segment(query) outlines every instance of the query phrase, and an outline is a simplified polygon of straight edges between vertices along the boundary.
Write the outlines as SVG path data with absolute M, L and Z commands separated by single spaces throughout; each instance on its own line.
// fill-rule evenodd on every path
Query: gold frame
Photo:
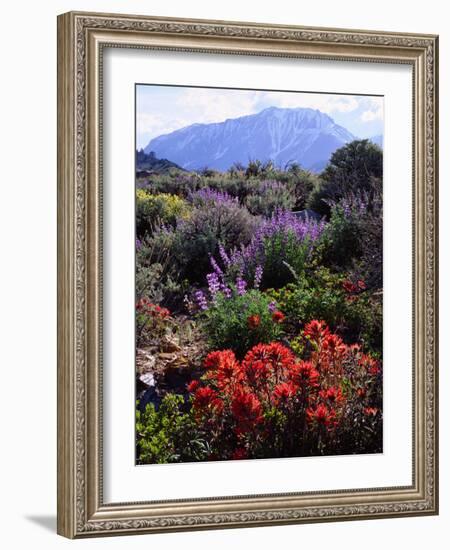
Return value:
M 92 536 L 252 526 L 434 514 L 438 514 L 437 376 L 438 356 L 437 308 L 438 198 L 437 190 L 438 36 L 246 23 L 71 12 L 58 16 L 58 533 L 71 538 Z M 155 502 L 104 504 L 102 500 L 101 364 L 102 360 L 101 318 L 102 312 L 101 119 L 102 50 L 106 46 L 208 52 L 410 64 L 413 68 L 413 115 L 414 125 L 413 207 L 414 307 L 413 384 L 414 408 L 413 429 L 413 482 L 412 486 L 368 489 Z

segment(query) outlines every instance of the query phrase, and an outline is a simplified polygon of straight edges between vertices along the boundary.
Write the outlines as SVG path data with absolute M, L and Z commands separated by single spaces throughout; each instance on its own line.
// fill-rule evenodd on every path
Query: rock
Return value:
M 297 211 L 293 212 L 294 215 L 303 221 L 310 220 L 320 221 L 322 218 L 318 213 L 310 209 L 303 209 L 305 210 Z
M 154 373 L 149 372 L 142 374 L 139 376 L 139 380 L 144 384 L 149 387 L 152 387 L 156 385 L 155 378 L 153 374 Z
M 181 347 L 175 339 L 170 338 L 166 336 L 167 337 L 163 337 L 160 343 L 160 350 L 165 353 L 168 353 L 181 351 Z

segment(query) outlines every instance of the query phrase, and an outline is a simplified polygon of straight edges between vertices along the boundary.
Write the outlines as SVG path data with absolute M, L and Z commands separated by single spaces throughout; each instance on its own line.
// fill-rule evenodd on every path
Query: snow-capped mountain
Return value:
M 295 161 L 305 168 L 317 171 L 323 169 L 333 152 L 347 143 L 356 139 L 349 131 L 335 123 L 332 118 L 318 110 L 307 108 L 284 108 L 270 107 L 258 113 L 227 120 L 219 123 L 195 124 L 152 139 L 144 149 L 146 153 L 154 152 L 158 158 L 167 158 L 188 170 L 199 169 L 207 167 L 219 170 L 225 170 L 231 167 L 234 163 L 239 162 L 245 165 L 251 160 L 257 159 L 263 162 L 271 160 L 278 166 L 284 167 L 289 163 Z

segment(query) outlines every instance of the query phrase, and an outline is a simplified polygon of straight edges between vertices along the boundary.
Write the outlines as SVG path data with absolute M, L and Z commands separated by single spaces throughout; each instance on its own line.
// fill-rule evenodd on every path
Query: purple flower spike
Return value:
M 229 267 L 231 262 L 231 261 L 222 244 L 220 244 L 219 247 L 219 253 L 223 262 L 226 267 Z
M 245 280 L 240 277 L 239 276 L 236 280 L 236 289 L 238 294 L 242 296 L 243 295 L 246 293 L 246 288 L 247 284 Z
M 228 299 L 232 297 L 232 293 L 231 289 L 224 284 L 222 283 L 220 289 L 224 296 Z
M 214 299 L 217 293 L 219 292 L 220 288 L 220 283 L 219 278 L 216 272 L 214 272 L 207 275 L 208 288 L 212 298 Z
M 199 290 L 195 292 L 194 296 L 196 301 L 200 308 L 200 309 L 204 311 L 208 309 L 208 306 L 206 298 L 203 292 L 204 291 Z
M 223 276 L 223 272 L 222 270 L 215 259 L 211 254 L 210 257 L 210 262 L 212 267 L 214 271 L 217 276 L 222 278 Z
M 258 265 L 255 270 L 254 283 L 254 287 L 255 289 L 259 289 L 261 282 L 263 273 L 263 269 L 261 265 Z

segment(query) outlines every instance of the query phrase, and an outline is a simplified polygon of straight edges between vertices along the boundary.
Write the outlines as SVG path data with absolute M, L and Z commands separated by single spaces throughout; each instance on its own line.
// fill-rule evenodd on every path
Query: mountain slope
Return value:
M 284 167 L 289 162 L 296 161 L 304 168 L 320 170 L 324 167 L 334 151 L 355 138 L 349 131 L 338 125 L 327 115 L 317 110 L 306 108 L 282 108 L 270 107 L 256 114 L 209 124 L 195 124 L 158 137 L 151 140 L 145 149 L 146 154 L 152 151 L 160 158 L 167 158 L 188 170 L 199 169 L 207 167 L 225 171 L 235 162 L 247 164 L 249 160 L 257 159 L 263 162 L 271 160 L 278 166 Z
M 157 158 L 153 151 L 146 153 L 142 150 L 136 151 L 136 168 L 137 172 L 145 172 L 161 174 L 169 172 L 173 169 L 183 170 L 181 167 L 165 158 Z

